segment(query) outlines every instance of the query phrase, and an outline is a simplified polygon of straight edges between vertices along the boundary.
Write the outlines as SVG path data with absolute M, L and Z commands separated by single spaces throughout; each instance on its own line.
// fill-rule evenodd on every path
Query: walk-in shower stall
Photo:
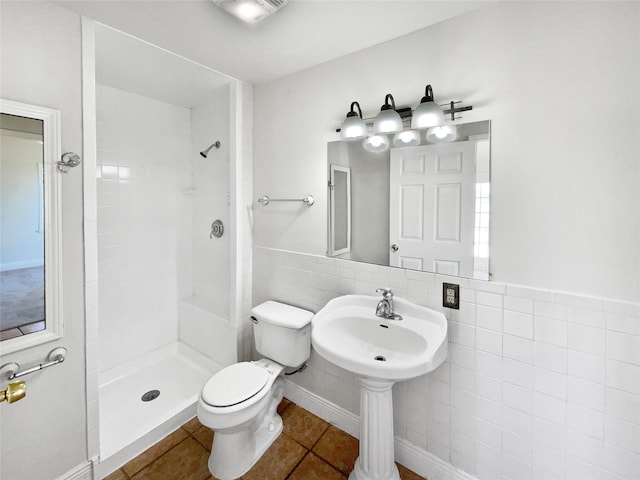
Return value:
M 208 378 L 220 368 L 237 361 L 238 322 L 231 318 L 233 308 L 232 273 L 235 243 L 231 205 L 234 192 L 232 185 L 234 80 L 226 76 L 103 25 L 95 24 L 95 96 L 98 305 L 98 348 L 97 359 L 99 438 L 99 474 L 106 474 L 193 416 L 198 392 Z

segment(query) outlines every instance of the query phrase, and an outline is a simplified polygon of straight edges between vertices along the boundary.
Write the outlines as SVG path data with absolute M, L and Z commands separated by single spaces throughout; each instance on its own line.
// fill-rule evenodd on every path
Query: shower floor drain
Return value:
M 160 391 L 158 390 L 152 390 L 147 392 L 142 395 L 141 400 L 144 402 L 148 402 L 156 399 L 160 395 Z

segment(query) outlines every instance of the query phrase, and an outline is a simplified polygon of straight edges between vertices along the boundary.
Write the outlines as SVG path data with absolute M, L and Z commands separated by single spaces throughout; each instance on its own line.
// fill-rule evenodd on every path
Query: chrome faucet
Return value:
M 376 312 L 376 316 L 390 320 L 402 320 L 402 316 L 394 313 L 393 294 L 390 288 L 379 288 L 375 291 L 378 293 L 382 292 L 383 299 L 377 304 Z

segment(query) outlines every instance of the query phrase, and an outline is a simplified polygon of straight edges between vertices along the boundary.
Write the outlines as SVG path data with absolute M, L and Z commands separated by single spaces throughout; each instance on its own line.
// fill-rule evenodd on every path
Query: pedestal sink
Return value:
M 392 387 L 395 382 L 412 378 L 428 373 L 438 367 L 447 357 L 447 321 L 443 314 L 396 297 L 394 301 L 396 313 L 402 315 L 402 320 L 390 320 L 376 316 L 376 307 L 381 297 L 358 295 L 346 295 L 332 300 L 313 317 L 312 324 L 312 345 L 319 355 L 338 366 L 357 375 L 361 383 L 360 444 L 359 456 L 348 480 L 400 480 L 394 457 Z

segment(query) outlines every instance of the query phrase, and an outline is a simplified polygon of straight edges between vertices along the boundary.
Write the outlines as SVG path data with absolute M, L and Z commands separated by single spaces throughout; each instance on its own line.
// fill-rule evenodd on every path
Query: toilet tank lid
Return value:
M 270 300 L 263 303 L 253 308 L 251 312 L 254 317 L 259 321 L 263 321 L 274 325 L 297 329 L 303 328 L 309 324 L 314 315 L 313 313 L 307 310 Z

